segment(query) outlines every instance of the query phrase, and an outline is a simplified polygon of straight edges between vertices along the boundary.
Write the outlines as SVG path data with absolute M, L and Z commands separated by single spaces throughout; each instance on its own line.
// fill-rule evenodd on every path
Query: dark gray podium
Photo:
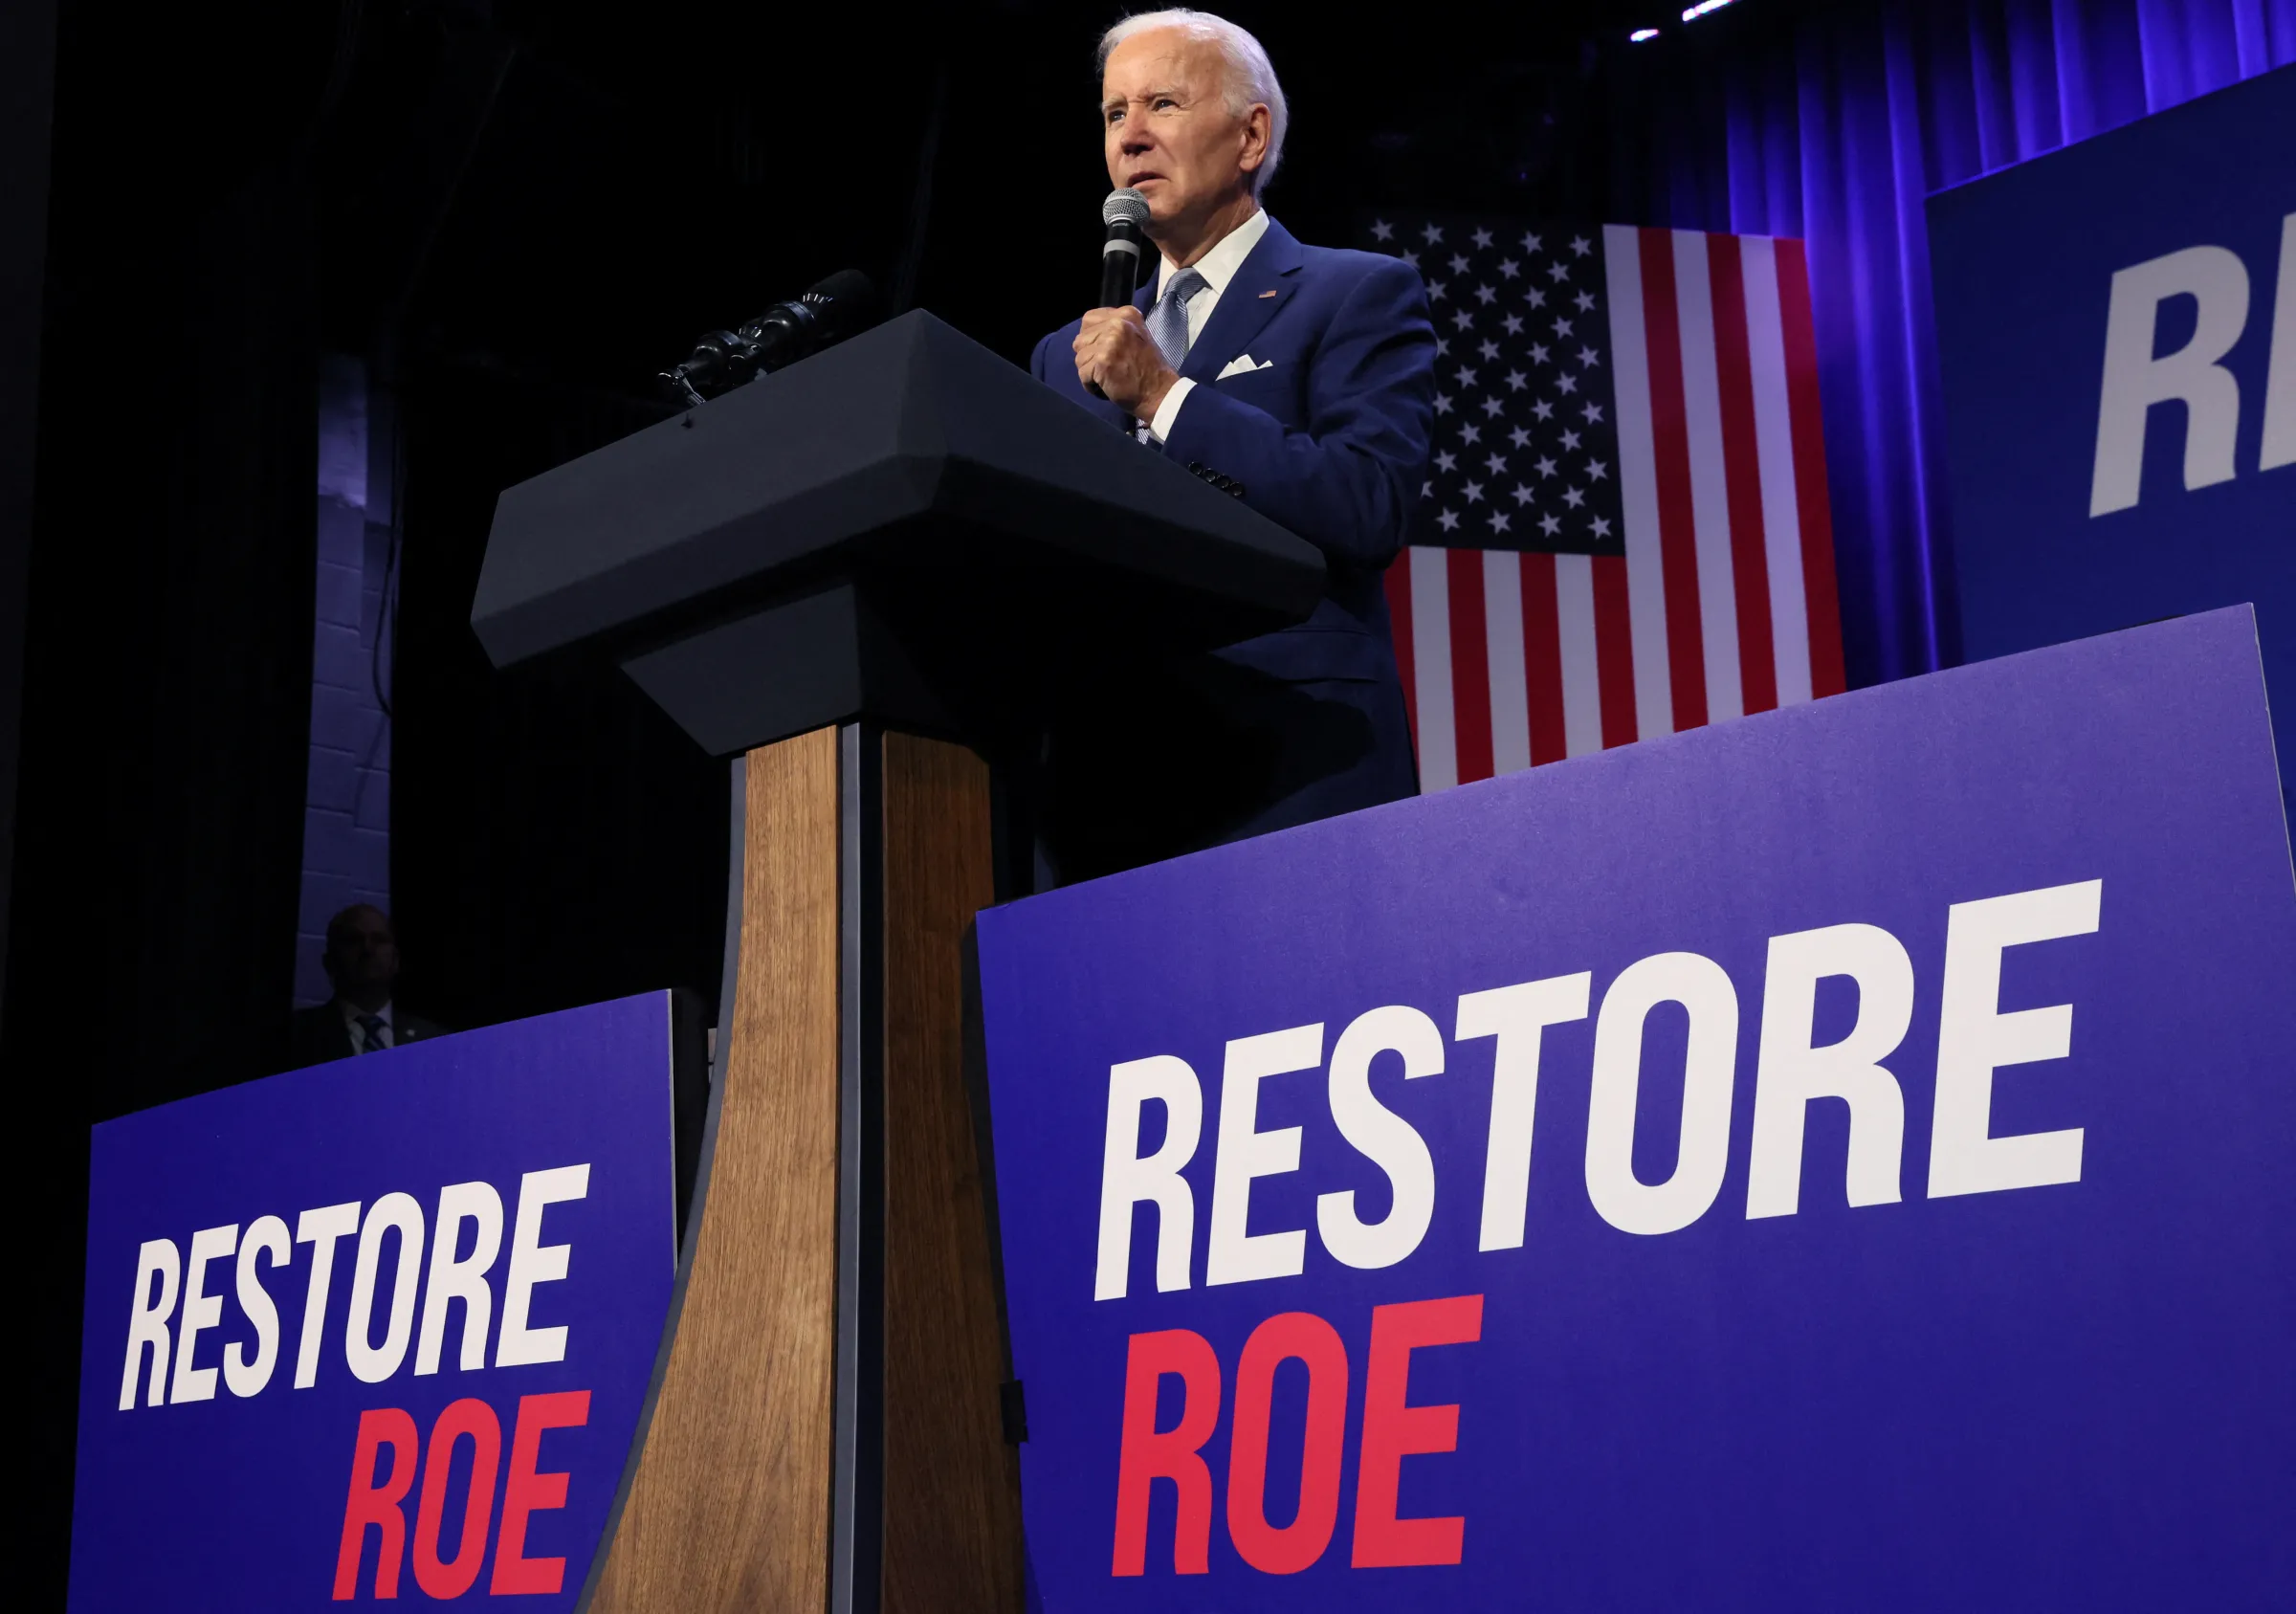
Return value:
M 658 1387 L 589 1596 L 594 1610 L 1019 1610 L 1023 1599 L 1017 1467 L 1000 1408 L 1005 1359 L 981 1158 L 964 1070 L 964 940 L 973 915 L 994 899 L 991 759 L 1023 742 L 1053 696 L 1097 665 L 1231 642 L 1305 617 L 1321 592 L 1324 565 L 1313 547 L 1091 416 L 927 314 L 916 313 L 506 492 L 500 499 L 472 620 L 497 666 L 556 652 L 612 656 L 707 750 L 736 759 L 729 979 L 700 1170 Z

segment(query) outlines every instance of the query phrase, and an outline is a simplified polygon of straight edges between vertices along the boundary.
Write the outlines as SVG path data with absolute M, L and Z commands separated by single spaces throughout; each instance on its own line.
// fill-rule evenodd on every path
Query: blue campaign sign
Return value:
M 2296 67 L 2286 67 L 1930 198 L 1928 211 L 1964 652 L 1978 659 L 2238 602 L 2256 604 L 2282 756 L 2296 752 Z
M 2286 1364 L 2296 1327 L 2296 895 L 2249 611 L 2236 608 L 1928 676 L 1553 765 L 1241 844 L 988 911 L 979 928 L 998 1199 L 1013 1351 L 1025 1392 L 1024 1500 L 1033 1572 L 1047 1609 L 1859 1609 L 2285 1608 L 2296 1579 L 2296 1379 Z
M 574 1606 L 620 1484 L 659 1348 L 675 1267 L 670 997 L 661 992 L 253 1081 L 99 1125 L 94 1135 L 70 1606 L 76 1610 L 186 1607 L 259 1611 L 514 1594 L 538 1611 Z

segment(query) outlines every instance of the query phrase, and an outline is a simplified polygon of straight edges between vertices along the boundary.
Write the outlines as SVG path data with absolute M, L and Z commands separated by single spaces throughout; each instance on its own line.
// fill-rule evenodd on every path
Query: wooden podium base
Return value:
M 964 939 L 973 915 L 993 900 L 989 769 L 970 749 L 851 722 L 751 750 L 740 764 L 739 957 L 695 1193 L 655 1395 L 587 1603 L 602 1614 L 779 1610 L 1018 1611 L 1023 1599 L 1017 1450 L 1004 1440 L 999 1391 L 1006 1370 L 974 1116 L 964 1074 Z

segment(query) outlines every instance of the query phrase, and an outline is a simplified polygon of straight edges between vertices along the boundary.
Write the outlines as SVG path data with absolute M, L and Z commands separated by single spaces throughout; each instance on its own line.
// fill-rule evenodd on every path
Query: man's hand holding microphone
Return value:
M 1132 301 L 1145 250 L 1144 227 L 1150 214 L 1146 200 L 1137 189 L 1120 188 L 1108 196 L 1102 210 L 1107 232 L 1102 263 L 1101 306 L 1086 313 L 1072 345 L 1079 378 L 1091 391 L 1118 405 L 1138 420 L 1153 419 L 1178 377 L 1147 331 L 1144 318 Z
M 1153 420 L 1178 377 L 1147 333 L 1143 317 L 1137 309 L 1128 305 L 1120 308 L 1100 308 L 1086 313 L 1073 345 L 1079 377 L 1138 420 Z

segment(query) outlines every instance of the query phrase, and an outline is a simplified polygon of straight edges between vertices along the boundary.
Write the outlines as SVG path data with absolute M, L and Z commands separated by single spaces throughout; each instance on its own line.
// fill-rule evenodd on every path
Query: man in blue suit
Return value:
M 1263 48 L 1244 30 L 1202 11 L 1167 11 L 1124 19 L 1101 41 L 1104 151 L 1112 183 L 1142 192 L 1161 263 L 1131 307 L 1093 310 L 1038 343 L 1031 368 L 1040 379 L 1318 546 L 1330 570 L 1325 596 L 1306 622 L 1137 681 L 1054 734 L 1051 817 L 1060 875 L 1068 879 L 1414 794 L 1416 771 L 1380 575 L 1402 547 L 1427 470 L 1436 343 L 1421 276 L 1400 258 L 1303 246 L 1259 208 L 1258 197 L 1279 164 L 1286 104 Z

